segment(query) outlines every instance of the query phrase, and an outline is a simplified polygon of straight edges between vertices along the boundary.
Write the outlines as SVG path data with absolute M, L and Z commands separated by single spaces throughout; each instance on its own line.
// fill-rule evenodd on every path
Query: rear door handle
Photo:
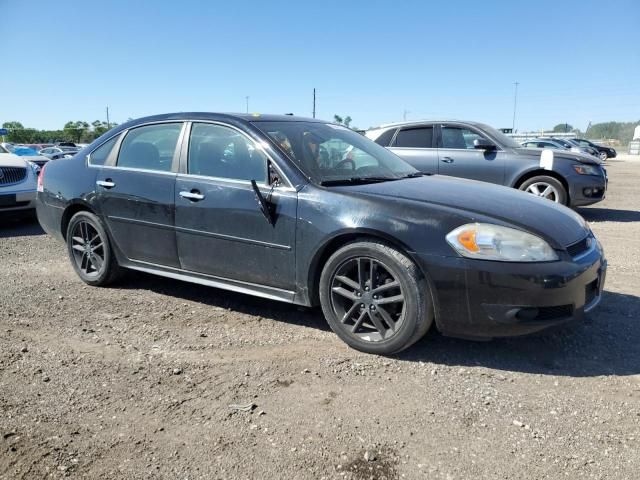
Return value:
M 193 201 L 199 201 L 204 199 L 205 195 L 201 194 L 198 190 L 193 190 L 191 191 L 183 191 L 179 192 L 179 195 L 183 198 Z
M 445 163 L 453 163 L 454 161 L 454 159 L 450 157 L 444 157 L 444 158 L 440 160 Z
M 106 189 L 110 189 L 114 187 L 115 187 L 115 183 L 110 179 L 105 179 L 107 180 L 100 180 L 96 181 L 96 185 L 97 185 Z

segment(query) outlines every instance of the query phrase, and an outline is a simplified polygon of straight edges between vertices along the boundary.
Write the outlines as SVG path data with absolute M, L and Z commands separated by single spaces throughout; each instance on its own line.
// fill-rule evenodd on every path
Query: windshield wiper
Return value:
M 401 178 L 395 177 L 373 176 L 368 176 L 366 177 L 354 177 L 339 179 L 334 179 L 321 181 L 319 185 L 326 186 L 351 185 L 382 182 L 398 180 Z
M 420 177 L 425 175 L 424 173 L 420 172 L 416 172 L 408 174 L 401 178 L 415 178 Z

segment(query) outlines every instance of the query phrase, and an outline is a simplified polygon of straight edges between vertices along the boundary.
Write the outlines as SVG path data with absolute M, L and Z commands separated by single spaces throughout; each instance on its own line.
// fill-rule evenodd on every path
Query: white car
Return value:
M 8 152 L 4 147 L 0 146 L 0 214 L 5 212 L 26 211 L 35 209 L 35 204 L 38 174 L 40 170 L 39 166 L 33 162 L 29 162 L 18 156 Z

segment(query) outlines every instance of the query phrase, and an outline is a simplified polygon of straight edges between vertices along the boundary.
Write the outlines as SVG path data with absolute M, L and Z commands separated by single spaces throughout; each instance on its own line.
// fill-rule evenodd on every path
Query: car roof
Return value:
M 139 124 L 157 121 L 176 120 L 219 120 L 217 121 L 240 120 L 249 122 L 260 121 L 285 122 L 305 121 L 306 122 L 331 123 L 324 120 L 303 117 L 291 115 L 285 115 L 250 113 L 227 113 L 205 112 L 175 112 L 144 117 L 133 120 L 122 125 L 132 126 Z
M 369 128 L 369 130 L 375 130 L 393 128 L 401 127 L 406 126 L 419 126 L 424 124 L 443 123 L 457 123 L 471 125 L 482 128 L 485 124 L 481 122 L 455 119 L 425 119 L 421 120 L 409 121 L 398 122 L 383 124 L 379 126 Z

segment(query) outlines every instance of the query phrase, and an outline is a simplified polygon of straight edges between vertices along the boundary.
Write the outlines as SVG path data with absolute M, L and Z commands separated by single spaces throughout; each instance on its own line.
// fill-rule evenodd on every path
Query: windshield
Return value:
M 337 183 L 341 181 L 372 180 L 378 181 L 393 180 L 419 174 L 418 171 L 391 152 L 352 130 L 338 125 L 312 122 L 277 122 L 259 121 L 253 123 L 273 140 L 276 145 L 310 178 L 315 182 L 323 184 Z
M 482 129 L 484 130 L 498 142 L 501 146 L 509 148 L 522 148 L 522 145 L 518 144 L 515 140 L 490 126 L 486 125 L 481 125 Z

